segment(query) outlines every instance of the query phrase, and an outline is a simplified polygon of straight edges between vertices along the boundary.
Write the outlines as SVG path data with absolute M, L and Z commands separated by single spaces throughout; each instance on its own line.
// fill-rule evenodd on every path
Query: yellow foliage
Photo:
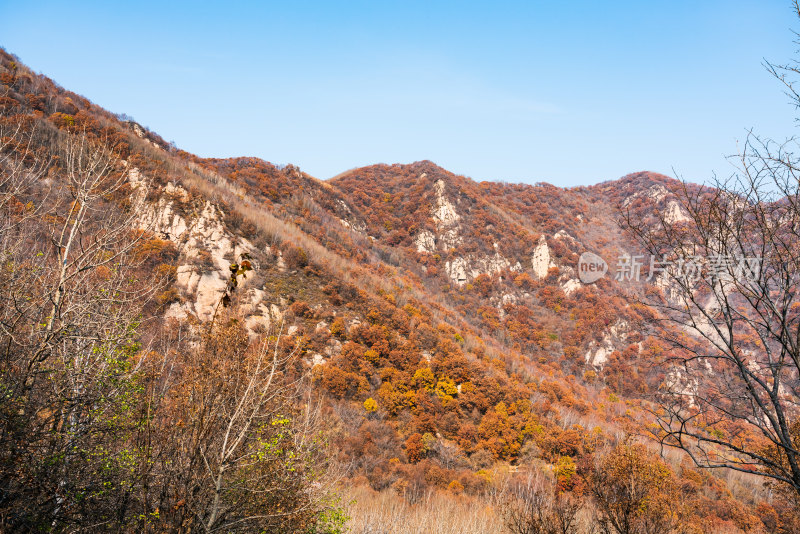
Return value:
M 427 391 L 433 391 L 435 382 L 435 377 L 432 371 L 429 367 L 423 367 L 416 370 L 413 377 L 415 387 L 418 389 L 423 389 Z
M 364 408 L 368 413 L 372 413 L 376 412 L 378 408 L 378 404 L 377 403 L 374 399 L 370 397 L 370 398 L 366 399 L 363 404 Z
M 452 400 L 452 398 L 458 395 L 458 390 L 455 384 L 452 380 L 448 378 L 444 378 L 437 383 L 435 389 L 436 395 L 443 399 Z
M 457 495 L 461 494 L 464 490 L 464 486 L 458 481 L 454 480 L 449 483 L 447 490 Z
M 364 355 L 365 359 L 374 365 L 378 364 L 379 357 L 379 353 L 373 349 L 369 349 L 365 351 Z

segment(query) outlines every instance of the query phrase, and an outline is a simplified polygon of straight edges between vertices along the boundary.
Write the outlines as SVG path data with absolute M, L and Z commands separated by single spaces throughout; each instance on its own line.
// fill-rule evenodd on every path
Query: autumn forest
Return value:
M 638 172 L 595 185 L 563 188 L 544 183 L 479 182 L 427 162 L 363 166 L 322 181 L 291 165 L 278 165 L 253 157 L 203 158 L 183 150 L 126 115 L 112 113 L 29 68 L 7 49 L 0 52 L 0 532 L 244 532 L 328 534 L 505 532 L 516 534 L 800 533 L 800 189 L 796 157 L 783 146 L 752 135 L 741 149 L 741 168 L 732 178 L 701 186 L 652 172 Z M 607 274 L 587 283 L 580 268 L 588 252 L 607 261 Z M 791 90 L 796 66 L 772 68 Z

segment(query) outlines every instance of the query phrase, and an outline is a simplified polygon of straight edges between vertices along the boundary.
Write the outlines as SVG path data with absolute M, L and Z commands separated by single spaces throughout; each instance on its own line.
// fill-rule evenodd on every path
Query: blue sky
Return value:
M 256 156 L 277 163 L 293 163 L 323 180 L 356 166 L 430 159 L 448 169 L 481 180 L 544 181 L 562 186 L 587 185 L 643 169 L 698 181 L 733 171 L 724 156 L 735 153 L 748 128 L 779 139 L 795 134 L 794 112 L 777 82 L 764 71 L 761 61 L 791 61 L 797 48 L 790 29 L 800 29 L 788 0 L 632 2 L 381 2 L 147 2 L 25 2 L 0 0 L 0 44 L 29 66 L 113 112 L 126 113 L 184 149 L 207 157 Z

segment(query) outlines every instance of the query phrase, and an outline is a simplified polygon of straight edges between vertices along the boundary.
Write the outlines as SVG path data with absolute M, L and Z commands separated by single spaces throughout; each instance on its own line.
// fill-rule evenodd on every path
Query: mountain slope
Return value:
M 624 433 L 640 433 L 649 408 L 646 398 L 664 381 L 664 370 L 654 365 L 668 350 L 658 341 L 655 311 L 631 305 L 627 296 L 644 285 L 613 280 L 617 256 L 639 253 L 637 245 L 619 229 L 618 220 L 628 210 L 646 217 L 660 212 L 678 221 L 683 215 L 676 199 L 681 183 L 653 173 L 638 173 L 596 186 L 564 189 L 551 186 L 478 182 L 449 172 L 428 161 L 353 169 L 329 181 L 317 180 L 293 166 L 279 167 L 256 158 L 204 159 L 172 147 L 134 121 L 114 115 L 30 72 L 8 53 L 2 53 L 0 75 L 3 122 L 32 126 L 28 147 L 11 147 L 14 154 L 32 150 L 57 158 L 52 140 L 88 132 L 117 146 L 126 183 L 117 207 L 122 212 L 142 203 L 136 220 L 169 283 L 156 297 L 143 339 L 155 343 L 177 331 L 191 339 L 222 312 L 242 323 L 251 339 L 281 329 L 299 348 L 298 374 L 309 373 L 324 404 L 332 446 L 329 454 L 351 470 L 346 474 L 379 490 L 391 489 L 413 501 L 432 487 L 482 498 L 496 476 L 545 465 L 563 490 L 585 493 L 595 460 Z M 714 477 L 703 477 L 676 458 L 671 467 L 686 482 L 698 524 L 745 528 L 760 497 L 747 480 L 730 480 L 730 488 Z M 590 250 L 608 261 L 610 274 L 592 285 L 582 284 L 577 274 L 579 256 Z M 255 267 L 231 290 L 231 264 L 246 259 Z M 745 509 L 739 516 L 723 513 L 715 502 Z M 221 307 L 224 295 L 232 296 L 230 310 Z

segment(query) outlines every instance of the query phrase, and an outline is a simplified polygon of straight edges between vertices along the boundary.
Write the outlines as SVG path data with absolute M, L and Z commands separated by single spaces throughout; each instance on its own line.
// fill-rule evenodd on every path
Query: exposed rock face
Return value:
M 646 195 L 655 202 L 661 202 L 665 198 L 666 198 L 669 192 L 663 185 L 659 184 L 655 184 L 646 191 Z
M 189 296 L 194 295 L 194 301 L 190 310 L 202 320 L 208 320 L 212 317 L 226 287 L 228 275 L 228 265 L 243 253 L 252 251 L 253 247 L 247 240 L 234 236 L 227 232 L 222 221 L 223 213 L 210 203 L 206 201 L 200 214 L 186 225 L 186 230 L 180 233 L 169 235 L 169 238 L 179 243 L 182 254 L 187 260 L 194 260 L 178 267 L 178 285 Z M 202 257 L 209 258 L 211 265 L 199 266 L 205 261 Z
M 625 320 L 617 320 L 609 329 L 605 334 L 600 342 L 592 342 L 584 357 L 586 362 L 591 365 L 602 368 L 607 361 L 610 355 L 622 345 L 628 337 L 630 326 Z
M 461 285 L 466 284 L 468 277 L 467 271 L 469 266 L 469 260 L 466 258 L 460 257 L 462 258 L 457 258 L 452 261 L 446 262 L 445 269 L 448 275 L 456 284 Z
M 344 200 L 336 200 L 337 210 L 342 216 L 339 220 L 344 227 L 348 228 L 360 233 L 366 233 L 366 224 L 356 218 L 351 209 Z
M 617 320 L 609 329 L 609 333 L 615 338 L 621 341 L 625 341 L 627 339 L 629 331 L 629 325 L 627 321 L 621 320 Z
M 194 207 L 201 211 L 189 219 L 174 210 L 175 200 L 188 201 L 190 196 L 182 187 L 169 184 L 163 191 L 158 201 L 146 207 L 139 218 L 139 227 L 154 233 L 176 244 L 185 263 L 178 266 L 176 284 L 186 298 L 185 304 L 171 306 L 167 312 L 168 317 L 184 318 L 190 313 L 202 320 L 210 320 L 225 290 L 229 274 L 229 265 L 243 253 L 252 251 L 254 247 L 248 240 L 232 235 L 226 228 L 223 221 L 224 213 L 208 200 Z M 146 196 L 148 185 L 138 169 L 134 168 L 129 171 L 129 181 L 141 199 Z M 269 317 L 254 303 L 252 311 L 264 319 L 248 320 L 248 326 L 260 323 L 270 326 Z M 247 279 L 240 281 L 241 287 L 246 285 Z
M 436 250 L 436 240 L 435 235 L 431 232 L 427 230 L 423 230 L 417 235 L 415 239 L 415 243 L 417 247 L 418 252 L 434 253 Z
M 541 280 L 546 277 L 551 266 L 551 261 L 550 252 L 544 234 L 540 239 L 538 244 L 534 251 L 531 262 L 534 275 Z
M 511 305 L 516 305 L 519 301 L 519 297 L 512 293 L 503 293 L 498 297 L 493 297 L 489 300 L 496 308 L 498 312 L 498 315 L 501 320 L 506 317 L 506 306 Z
M 553 237 L 557 239 L 563 240 L 570 243 L 577 243 L 576 239 L 564 230 L 562 229 L 557 232 Z
M 434 183 L 435 201 L 431 209 L 431 216 L 436 226 L 437 234 L 423 229 L 415 238 L 415 242 L 418 252 L 433 253 L 439 249 L 450 250 L 463 243 L 463 239 L 459 234 L 462 217 L 457 211 L 455 205 L 446 195 L 446 184 L 442 179 Z M 451 259 L 445 263 L 445 271 L 450 279 L 457 285 L 463 285 L 483 274 L 492 274 L 506 270 L 519 271 L 523 269 L 519 262 L 512 265 L 511 261 L 497 251 L 498 244 L 494 243 L 495 253 L 491 255 L 480 256 L 468 255 Z
M 628 207 L 636 198 L 646 197 L 650 199 L 655 203 L 659 203 L 669 195 L 669 191 L 662 184 L 655 184 L 643 191 L 638 191 L 632 195 L 628 196 L 622 204 L 624 208 Z
M 566 295 L 570 295 L 577 290 L 581 288 L 582 285 L 579 279 L 570 279 L 565 281 L 561 286 Z
M 680 205 L 674 200 L 670 200 L 667 204 L 664 214 L 664 220 L 669 224 L 676 224 L 676 223 L 689 221 L 690 219 L 684 212 Z
M 602 368 L 615 349 L 612 341 L 607 334 L 599 344 L 594 344 L 585 355 L 586 362 L 593 366 Z
M 464 241 L 459 234 L 461 216 L 457 211 L 455 206 L 446 195 L 446 188 L 444 180 L 439 180 L 434 184 L 435 200 L 430 212 L 432 218 L 436 226 L 436 234 L 427 230 L 422 230 L 414 239 L 418 252 L 433 253 L 437 250 L 437 242 L 446 250 L 456 247 Z M 425 172 L 419 178 L 426 177 Z
M 518 271 L 522 269 L 518 263 L 512 266 L 509 260 L 496 252 L 494 256 L 486 256 L 476 258 L 470 255 L 463 257 L 456 258 L 445 263 L 445 270 L 453 282 L 459 285 L 462 285 L 483 274 L 493 274 L 508 269 L 512 271 Z
M 673 224 L 688 221 L 689 219 L 683 209 L 675 198 L 666 187 L 660 184 L 655 184 L 644 190 L 637 191 L 626 198 L 622 204 L 623 209 L 629 207 L 636 199 L 643 198 L 647 199 L 654 204 L 664 205 L 663 210 L 663 215 L 664 219 L 667 224 Z
M 463 243 L 463 240 L 459 234 L 460 227 L 458 223 L 461 217 L 456 210 L 455 205 L 449 200 L 445 194 L 445 182 L 439 179 L 434 185 L 436 197 L 434 205 L 432 208 L 431 215 L 436 225 L 439 239 L 438 240 L 445 249 L 453 248 Z
M 243 306 L 243 312 L 248 315 L 245 321 L 246 326 L 252 331 L 256 331 L 260 329 L 267 330 L 274 325 L 280 323 L 283 317 L 279 309 L 275 304 L 269 305 L 265 302 L 265 295 L 263 291 L 259 289 L 253 288 L 249 290 L 249 303 Z
M 188 228 L 186 220 L 174 210 L 175 198 L 186 202 L 189 196 L 187 191 L 182 187 L 169 183 L 164 189 L 163 194 L 156 203 L 145 208 L 139 216 L 139 227 L 159 235 L 179 244 Z M 135 196 L 142 199 L 147 195 L 148 185 L 138 168 L 132 168 L 129 172 L 129 181 L 136 192 Z
M 142 228 L 147 229 L 168 239 L 175 241 L 187 231 L 187 224 L 183 217 L 178 214 L 173 212 L 173 202 L 165 198 L 161 198 L 152 210 L 144 213 L 140 219 L 140 224 Z
M 436 202 L 434 206 L 432 216 L 434 220 L 439 228 L 444 227 L 451 226 L 457 223 L 461 218 L 454 206 L 445 195 L 445 184 L 442 180 L 438 180 L 434 185 L 436 196 Z
M 667 391 L 675 395 L 688 397 L 688 406 L 691 408 L 696 407 L 695 398 L 699 389 L 699 382 L 697 378 L 689 375 L 682 369 L 676 366 L 671 369 L 667 374 L 664 381 L 664 385 Z

